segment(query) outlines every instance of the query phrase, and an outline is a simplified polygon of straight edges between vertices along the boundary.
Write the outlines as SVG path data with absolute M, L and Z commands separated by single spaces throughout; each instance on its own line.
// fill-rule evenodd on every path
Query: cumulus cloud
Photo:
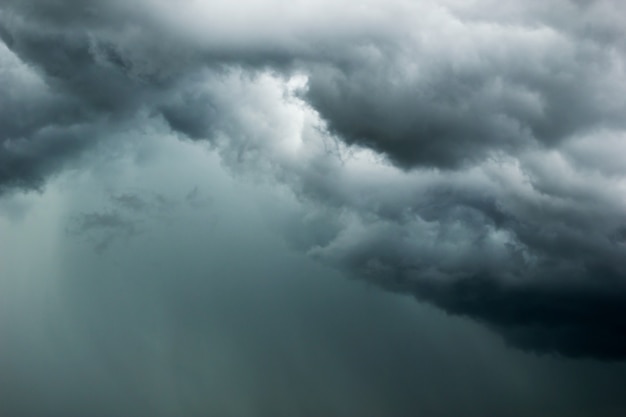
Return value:
M 618 155 L 626 138 L 624 119 L 626 88 L 623 6 L 617 1 L 576 2 L 562 0 L 547 7 L 531 2 L 440 2 L 371 1 L 330 6 L 330 2 L 249 2 L 235 6 L 224 3 L 142 1 L 129 3 L 89 1 L 6 1 L 0 19 L 2 83 L 11 87 L 0 103 L 9 110 L 1 116 L 0 187 L 33 187 L 93 143 L 145 122 L 186 139 L 210 141 L 234 172 L 267 172 L 301 198 L 302 218 L 283 220 L 288 235 L 308 254 L 388 289 L 412 294 L 452 313 L 466 315 L 487 324 L 515 345 L 534 350 L 611 359 L 626 358 L 624 304 L 626 300 L 625 173 Z M 131 196 L 117 196 L 118 203 L 133 210 L 143 203 Z
M 452 8 L 429 8 L 394 46 L 372 44 L 356 55 L 349 66 L 323 65 L 312 72 L 308 99 L 328 122 L 330 127 L 350 143 L 362 144 L 384 153 L 394 162 L 404 167 L 429 166 L 448 168 L 474 162 L 499 151 L 510 153 L 539 146 L 552 148 L 576 133 L 586 132 L 599 127 L 623 129 L 624 93 L 623 47 L 615 42 L 609 44 L 594 33 L 579 33 L 576 28 L 569 28 L 538 13 L 533 24 L 522 16 L 502 22 L 493 19 L 489 10 L 481 16 L 465 19 Z M 594 6 L 581 6 L 571 14 L 574 21 L 580 19 Z

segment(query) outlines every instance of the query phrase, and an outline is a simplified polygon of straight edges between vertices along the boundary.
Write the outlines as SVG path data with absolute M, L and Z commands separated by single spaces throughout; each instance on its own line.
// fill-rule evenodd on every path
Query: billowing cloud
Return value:
M 329 123 L 329 127 L 349 142 L 367 146 L 385 154 L 395 163 L 406 168 L 421 166 L 448 168 L 474 163 L 498 152 L 516 153 L 529 148 L 554 148 L 574 135 L 602 128 L 623 129 L 624 93 L 623 45 L 618 41 L 623 35 L 623 27 L 605 27 L 604 16 L 584 17 L 610 5 L 598 3 L 578 6 L 561 2 L 562 9 L 576 23 L 583 19 L 590 27 L 606 29 L 606 36 L 566 22 L 557 21 L 544 10 L 538 10 L 529 16 L 522 13 L 500 20 L 497 11 L 503 6 L 481 7 L 469 16 L 453 7 L 425 8 L 412 25 L 390 45 L 373 43 L 358 49 L 349 65 L 323 64 L 312 71 L 308 99 Z M 618 4 L 613 12 L 620 13 Z M 607 42 L 609 34 L 614 38 Z
M 151 129 L 178 134 L 182 139 L 209 140 L 233 171 L 260 173 L 285 185 L 302 201 L 301 218 L 278 219 L 294 242 L 310 255 L 389 290 L 409 293 L 453 313 L 473 317 L 502 334 L 510 343 L 532 350 L 609 359 L 625 359 L 626 245 L 626 171 L 618 155 L 624 150 L 626 97 L 623 7 L 618 1 L 575 2 L 563 0 L 544 7 L 532 2 L 439 2 L 371 1 L 330 6 L 330 2 L 249 2 L 235 6 L 224 3 L 179 2 L 175 5 L 157 0 L 135 2 L 8 1 L 0 17 L 2 83 L 11 87 L 0 103 L 9 110 L 1 116 L 0 188 L 35 186 L 88 147 L 131 130 Z M 132 209 L 142 204 L 130 196 L 117 196 L 118 203 Z

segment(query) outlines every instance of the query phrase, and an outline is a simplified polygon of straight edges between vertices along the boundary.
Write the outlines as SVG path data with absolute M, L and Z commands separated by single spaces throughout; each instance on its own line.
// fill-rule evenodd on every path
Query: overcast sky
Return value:
M 367 0 L 363 1 L 201 0 L 0 0 L 0 416 L 103 416 L 623 416 L 626 411 L 626 81 L 626 3 L 618 1 Z

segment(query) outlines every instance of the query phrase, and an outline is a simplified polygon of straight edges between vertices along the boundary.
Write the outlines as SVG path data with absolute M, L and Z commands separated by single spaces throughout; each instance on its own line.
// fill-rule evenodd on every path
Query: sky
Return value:
M 236 3 L 219 0 L 0 0 L 0 415 L 13 416 L 478 416 L 623 416 L 626 412 L 626 141 L 626 6 L 622 1 L 357 0 L 244 0 Z

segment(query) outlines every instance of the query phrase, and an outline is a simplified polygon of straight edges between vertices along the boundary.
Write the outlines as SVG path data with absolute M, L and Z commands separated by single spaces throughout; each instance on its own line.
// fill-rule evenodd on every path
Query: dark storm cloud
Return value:
M 0 117 L 0 159 L 3 163 L 0 169 L 0 187 L 36 187 L 42 184 L 47 176 L 57 171 L 83 151 L 94 147 L 101 137 L 141 128 L 140 113 L 153 119 L 162 118 L 172 130 L 192 139 L 210 139 L 217 133 L 217 109 L 201 84 L 206 82 L 205 68 L 218 79 L 231 66 L 263 69 L 271 65 L 281 67 L 294 58 L 273 44 L 262 50 L 240 44 L 237 34 L 226 34 L 231 40 L 225 46 L 217 44 L 201 45 L 165 17 L 155 1 L 138 2 L 133 7 L 125 2 L 9 1 L 3 4 L 0 16 L 1 64 L 0 83 L 9 89 L 0 99 L 3 111 Z
M 422 279 L 426 272 L 418 268 L 402 267 L 380 263 L 370 263 L 362 274 L 386 274 L 384 281 L 377 276 L 377 283 L 392 291 L 411 293 L 418 299 L 431 302 L 450 313 L 467 316 L 485 324 L 503 336 L 506 341 L 515 346 L 535 352 L 556 353 L 572 357 L 584 357 L 591 356 L 606 360 L 623 360 L 626 350 L 626 340 L 624 336 L 626 328 L 624 301 L 626 293 L 623 283 L 609 285 L 595 284 L 590 285 L 550 283 L 551 276 L 544 277 L 548 283 L 502 283 L 502 276 L 493 276 L 487 272 L 482 275 Z M 584 278 L 591 278 L 599 281 L 607 279 L 623 280 L 623 271 L 618 275 L 615 271 L 599 269 L 590 270 Z M 413 273 L 420 278 L 410 279 Z M 574 280 L 582 277 L 568 276 Z
M 486 275 L 467 278 L 443 285 L 437 282 L 415 281 L 407 289 L 419 297 L 432 301 L 451 313 L 467 315 L 484 322 L 502 334 L 508 342 L 534 351 L 555 352 L 574 357 L 593 355 L 608 360 L 623 359 L 626 351 L 626 326 L 624 300 L 626 293 L 623 284 L 614 289 L 588 287 L 548 285 L 506 285 L 496 278 Z M 597 278 L 611 274 L 613 271 L 596 271 Z
M 617 184 L 601 177 L 593 178 L 584 173 L 559 172 L 558 164 L 552 164 L 551 179 L 545 178 L 529 164 L 522 169 L 513 165 L 492 163 L 469 172 L 431 174 L 431 178 L 422 180 L 423 172 L 409 175 L 414 180 L 394 190 L 398 181 L 391 179 L 372 184 L 357 184 L 358 195 L 346 194 L 334 213 L 341 221 L 324 222 L 331 235 L 319 240 L 321 227 L 313 222 L 302 222 L 299 227 L 303 231 L 296 239 L 298 246 L 304 245 L 313 256 L 336 265 L 357 277 L 371 281 L 389 290 L 413 294 L 417 299 L 430 301 L 451 313 L 465 315 L 481 321 L 504 336 L 512 344 L 538 352 L 556 352 L 570 356 L 592 356 L 609 360 L 623 359 L 626 353 L 623 336 L 626 323 L 621 307 L 626 299 L 626 270 L 622 261 L 626 255 L 626 246 L 620 238 L 624 225 L 624 201 L 611 191 Z M 540 165 L 550 166 L 547 160 Z
M 135 113 L 142 106 L 162 115 L 171 128 L 195 139 L 214 136 L 218 110 L 210 97 L 197 90 L 197 82 L 188 78 L 200 66 L 242 65 L 247 68 L 300 69 L 310 77 L 306 99 L 328 123 L 328 128 L 348 143 L 371 147 L 405 168 L 420 166 L 451 168 L 474 163 L 498 152 L 513 153 L 538 146 L 554 147 L 572 136 L 599 128 L 623 129 L 624 89 L 622 61 L 624 48 L 620 39 L 624 32 L 610 18 L 610 11 L 619 12 L 620 6 L 612 2 L 598 2 L 584 6 L 561 1 L 558 5 L 578 26 L 558 19 L 542 8 L 495 7 L 484 12 L 468 11 L 459 6 L 426 2 L 423 6 L 391 5 L 387 9 L 416 18 L 413 26 L 400 18 L 395 29 L 379 4 L 369 5 L 382 16 L 377 25 L 357 14 L 358 19 L 321 37 L 321 17 L 313 13 L 310 23 L 299 29 L 294 22 L 281 22 L 283 29 L 266 30 L 266 11 L 245 27 L 207 29 L 206 34 L 186 31 L 163 16 L 165 6 L 157 2 L 140 2 L 131 7 L 120 2 L 52 3 L 30 2 L 9 2 L 1 25 L 3 41 L 16 55 L 42 72 L 45 82 L 80 104 L 80 109 L 113 118 Z M 44 115 L 42 121 L 29 123 L 34 127 L 54 123 Z M 223 37 L 223 44 L 213 42 L 211 35 Z M 209 39 L 203 43 L 198 37 L 204 34 Z
M 385 154 L 395 163 L 405 168 L 428 166 L 448 168 L 474 162 L 498 151 L 509 152 L 536 146 L 554 147 L 571 136 L 600 127 L 623 129 L 626 104 L 622 98 L 626 88 L 623 78 L 623 28 L 612 28 L 613 39 L 590 30 L 580 31 L 540 15 L 534 17 L 545 21 L 531 24 L 522 16 L 503 23 L 493 20 L 487 10 L 481 20 L 466 20 L 450 11 L 430 11 L 429 16 L 391 45 L 370 45 L 354 56 L 349 66 L 321 65 L 312 70 L 307 98 L 328 122 L 330 128 L 348 142 L 369 147 Z M 602 2 L 577 7 L 571 18 L 581 20 Z M 591 27 L 603 27 L 603 20 L 589 21 Z M 615 4 L 615 14 L 624 8 Z
M 0 189 L 18 186 L 37 186 L 43 183 L 45 178 L 66 155 L 74 155 L 89 142 L 89 137 L 96 135 L 92 120 L 81 110 L 79 101 L 68 96 L 51 91 L 28 66 L 23 63 L 4 46 L 0 44 L 0 83 L 3 87 L 3 93 L 0 97 L 0 146 Z
M 180 50 L 167 44 L 167 39 L 157 40 L 165 45 L 158 48 L 148 39 L 153 33 L 144 33 L 137 28 L 143 24 L 133 8 L 127 9 L 114 2 L 109 3 L 95 2 L 71 4 L 67 2 L 9 2 L 4 5 L 0 17 L 0 38 L 4 43 L 1 48 L 3 69 L 0 82 L 8 87 L 8 94 L 3 94 L 0 137 L 1 187 L 31 187 L 40 185 L 47 175 L 56 171 L 82 151 L 94 147 L 101 137 L 111 136 L 129 129 L 136 129 L 139 122 L 135 119 L 139 112 L 145 110 L 158 114 L 159 102 L 167 97 L 176 72 L 180 72 L 179 61 L 170 61 Z M 165 112 L 169 118 L 176 119 L 172 112 Z
M 454 313 L 473 317 L 498 331 L 513 344 L 534 350 L 611 359 L 626 357 L 622 302 L 626 302 L 624 226 L 624 168 L 616 153 L 623 149 L 626 86 L 623 6 L 618 2 L 555 2 L 550 8 L 516 1 L 503 6 L 486 0 L 471 8 L 454 2 L 390 3 L 367 2 L 361 7 L 318 5 L 305 14 L 279 2 L 251 6 L 246 15 L 226 4 L 185 4 L 176 18 L 167 4 L 158 1 L 122 2 L 61 2 L 8 1 L 0 18 L 5 84 L 17 87 L 0 101 L 10 111 L 1 115 L 0 186 L 34 186 L 99 138 L 138 126 L 138 113 L 148 114 L 147 122 L 191 139 L 211 139 L 231 168 L 243 171 L 267 168 L 302 199 L 304 221 L 290 221 L 288 234 L 310 254 L 389 289 L 411 293 Z M 123 221 L 102 217 L 84 219 L 82 229 L 129 230 Z M 146 201 L 121 194 L 116 203 L 134 211 Z M 285 86 L 295 73 L 307 79 L 298 92 Z M 197 198 L 193 191 L 188 197 L 192 205 Z

